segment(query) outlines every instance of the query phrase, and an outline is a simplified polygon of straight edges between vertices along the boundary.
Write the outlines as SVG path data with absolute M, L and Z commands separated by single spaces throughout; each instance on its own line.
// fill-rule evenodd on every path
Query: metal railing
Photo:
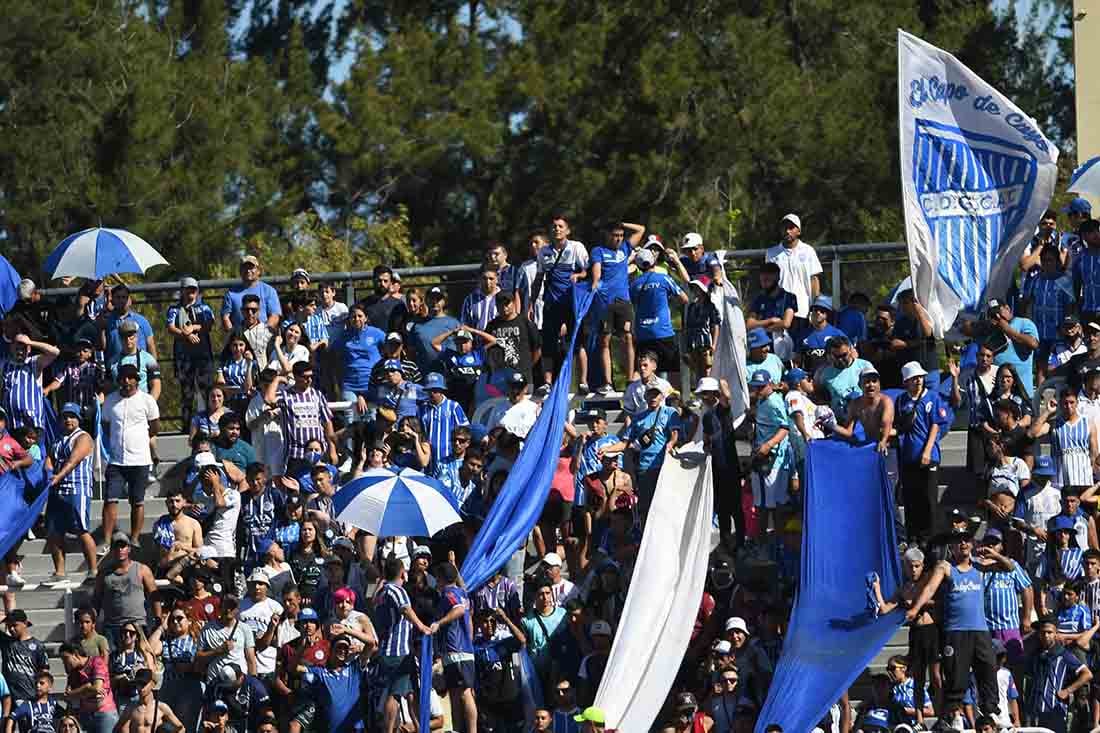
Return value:
M 813 245 L 823 268 L 822 292 L 833 296 L 837 310 L 841 305 L 838 296 L 857 291 L 866 292 L 874 303 L 877 292 L 885 293 L 903 277 L 907 268 L 906 246 L 903 242 Z M 452 313 L 456 312 L 466 294 L 474 288 L 480 263 L 437 266 L 393 268 L 401 277 L 404 288 L 441 286 L 447 291 Z M 156 306 L 176 302 L 179 288 L 178 280 L 129 284 L 134 300 L 134 309 L 147 317 L 153 325 L 158 341 L 158 361 L 164 375 L 170 374 L 169 367 L 173 362 L 171 342 L 166 330 L 155 326 L 164 319 Z M 728 275 L 740 291 L 743 303 L 750 303 L 758 288 L 754 270 L 764 260 L 768 247 L 732 250 L 717 250 L 725 263 Z M 369 270 L 311 273 L 311 286 L 326 282 L 341 283 L 344 303 L 358 302 L 362 285 L 372 283 L 374 273 Z M 165 378 L 162 382 L 162 412 L 164 422 L 178 421 L 180 415 L 171 411 L 179 406 L 178 381 Z M 211 304 L 223 292 L 239 284 L 240 279 L 206 279 L 198 281 L 205 300 Z M 80 290 L 75 287 L 42 289 L 44 297 L 60 299 L 76 295 Z M 279 289 L 292 281 L 289 275 L 264 276 L 263 281 Z M 225 337 L 217 317 L 211 339 L 217 344 Z

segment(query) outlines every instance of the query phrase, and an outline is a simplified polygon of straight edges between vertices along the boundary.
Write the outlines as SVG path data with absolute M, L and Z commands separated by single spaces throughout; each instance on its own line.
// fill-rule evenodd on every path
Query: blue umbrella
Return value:
M 382 468 L 368 470 L 366 474 L 348 483 L 337 491 L 333 500 L 337 520 L 359 528 L 381 537 L 400 536 L 431 537 L 446 527 L 461 522 L 454 496 L 436 480 L 420 472 L 406 468 L 397 472 Z
M 140 237 L 122 229 L 93 228 L 81 231 L 66 238 L 57 246 L 47 259 L 44 268 L 55 279 L 63 277 L 79 277 L 98 280 L 112 274 L 127 273 L 144 273 L 153 266 L 169 264 L 153 247 Z

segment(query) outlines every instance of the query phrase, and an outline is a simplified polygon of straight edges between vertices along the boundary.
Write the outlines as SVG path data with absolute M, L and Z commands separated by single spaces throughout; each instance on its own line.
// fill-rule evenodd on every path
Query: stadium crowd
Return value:
M 669 247 L 639 224 L 616 223 L 592 249 L 573 239 L 564 214 L 525 242 L 523 262 L 497 242 L 486 248 L 476 287 L 461 303 L 449 302 L 447 287 L 403 289 L 398 271 L 374 267 L 373 291 L 359 303 L 341 303 L 335 286 L 296 269 L 286 293 L 266 284 L 256 256 L 240 258 L 240 281 L 217 303 L 207 302 L 195 278 L 180 279 L 178 300 L 152 322 L 136 311 L 127 285 L 85 281 L 73 297 L 51 302 L 27 279 L 3 324 L 0 472 L 19 472 L 40 461 L 53 473 L 41 524 L 55 569 L 44 585 L 90 591 L 73 619 L 76 635 L 59 648 L 67 679 L 57 682 L 19 594 L 26 587 L 17 546 L 3 559 L 5 634 L 0 634 L 0 693 L 6 731 L 199 731 L 247 733 L 417 730 L 419 637 L 435 635 L 432 730 L 603 732 L 605 715 L 594 703 L 629 588 L 646 519 L 664 460 L 698 435 L 713 458 L 718 536 L 689 646 L 656 731 L 753 731 L 780 654 L 798 579 L 804 463 L 808 442 L 830 439 L 877 443 L 898 486 L 897 529 L 907 584 L 892 598 L 869 586 L 874 612 L 906 611 L 910 649 L 871 678 L 858 709 L 843 696 L 819 725 L 820 731 L 914 730 L 926 724 L 986 731 L 1030 721 L 1060 732 L 1100 726 L 1100 685 L 1089 685 L 1100 654 L 1100 551 L 1095 520 L 1100 420 L 1100 225 L 1080 198 L 1069 205 L 1064 231 L 1049 211 L 1021 261 L 1019 282 L 942 340 L 907 286 L 878 303 L 862 292 L 822 295 L 820 263 L 793 213 L 779 222 L 780 241 L 753 270 L 755 296 L 743 304 L 749 418 L 739 427 L 731 405 L 739 387 L 710 374 L 729 302 L 724 261 L 694 232 Z M 576 352 L 578 407 L 567 427 L 547 504 L 529 540 L 486 586 L 468 594 L 458 570 L 531 430 L 568 347 L 575 285 L 585 280 L 595 292 L 594 315 L 584 321 Z M 379 467 L 422 470 L 451 493 L 464 521 L 433 537 L 376 537 L 340 520 L 332 500 L 344 484 Z M 982 488 L 978 504 L 953 510 L 940 502 L 941 442 L 960 411 L 968 414 L 965 481 Z M 176 466 L 160 466 L 161 394 L 166 379 L 178 381 L 192 456 Z M 146 502 L 156 498 L 166 509 L 143 538 Z M 102 526 L 89 520 L 102 463 Z M 65 565 L 70 546 L 84 553 L 86 578 Z M 674 389 L 686 369 L 693 393 Z M 523 654 L 530 658 L 534 680 L 521 673 Z

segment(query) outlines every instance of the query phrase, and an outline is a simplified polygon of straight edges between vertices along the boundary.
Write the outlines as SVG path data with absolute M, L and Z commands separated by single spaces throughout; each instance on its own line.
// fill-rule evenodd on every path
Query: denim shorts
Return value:
M 106 470 L 106 502 L 116 502 L 126 498 L 131 505 L 139 506 L 144 503 L 146 490 L 149 483 L 149 466 L 123 466 L 112 464 Z

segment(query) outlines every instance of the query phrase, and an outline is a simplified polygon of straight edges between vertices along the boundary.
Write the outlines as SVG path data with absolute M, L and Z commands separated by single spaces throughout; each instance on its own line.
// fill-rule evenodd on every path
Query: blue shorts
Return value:
M 413 692 L 412 678 L 416 671 L 416 664 L 412 654 L 404 656 L 381 656 L 378 661 L 378 670 L 382 685 L 386 690 L 386 695 L 397 697 L 405 697 Z
M 444 678 L 449 689 L 459 690 L 466 689 L 476 689 L 476 674 L 475 663 L 472 661 L 461 661 L 459 662 L 449 663 L 444 665 Z
M 149 466 L 122 466 L 110 463 L 106 471 L 106 503 L 117 502 L 122 499 L 128 499 L 129 503 L 135 506 L 142 505 L 145 500 L 145 494 L 149 481 Z
M 51 493 L 47 502 L 45 520 L 48 535 L 61 536 L 68 534 L 79 535 L 90 532 L 91 495 L 70 494 L 62 495 Z

